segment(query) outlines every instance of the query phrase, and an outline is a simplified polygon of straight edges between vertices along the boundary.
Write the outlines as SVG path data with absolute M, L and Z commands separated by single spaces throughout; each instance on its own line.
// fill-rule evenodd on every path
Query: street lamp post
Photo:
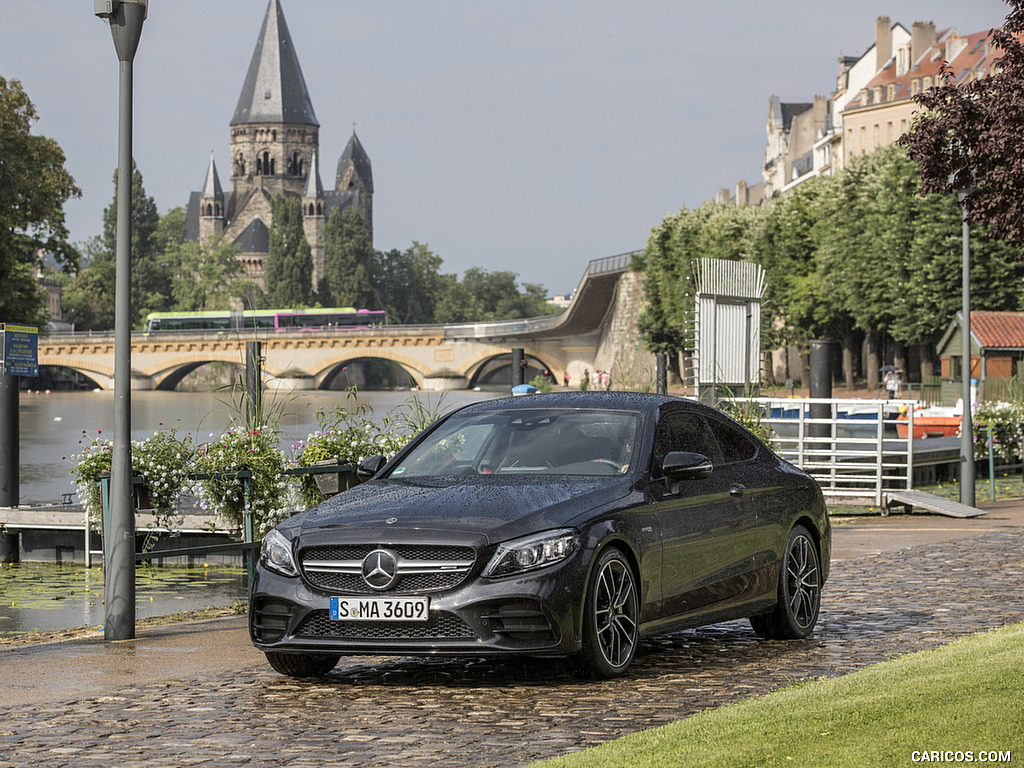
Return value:
M 960 453 L 960 503 L 970 506 L 975 506 L 975 473 L 972 417 L 971 376 L 972 367 L 971 363 L 970 276 L 970 231 L 968 221 L 968 208 L 966 200 L 971 189 L 962 188 L 956 191 L 962 208 L 962 387 L 961 391 L 963 406 L 961 428 Z
M 133 499 L 130 432 L 131 426 L 131 325 L 132 131 L 133 62 L 148 9 L 148 0 L 94 0 L 95 16 L 108 20 L 119 63 L 119 123 L 115 296 L 114 413 L 114 431 L 110 489 L 109 519 L 105 534 L 105 613 L 104 636 L 106 640 L 132 639 L 135 635 L 135 515 Z

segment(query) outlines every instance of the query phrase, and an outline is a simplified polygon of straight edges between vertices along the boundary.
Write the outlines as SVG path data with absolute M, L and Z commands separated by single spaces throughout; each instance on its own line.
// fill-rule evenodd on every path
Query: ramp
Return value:
M 988 513 L 984 510 L 922 491 L 906 490 L 902 491 L 885 491 L 885 507 L 904 506 L 909 513 L 915 507 L 920 507 L 928 511 L 952 517 L 963 518 L 975 517 Z

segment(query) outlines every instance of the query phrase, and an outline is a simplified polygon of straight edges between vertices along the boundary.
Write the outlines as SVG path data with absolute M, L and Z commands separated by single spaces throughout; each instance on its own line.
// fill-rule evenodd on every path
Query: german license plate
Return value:
M 343 621 L 392 621 L 425 622 L 429 619 L 429 601 L 427 597 L 392 598 L 388 597 L 332 597 L 330 601 L 330 616 L 332 620 Z

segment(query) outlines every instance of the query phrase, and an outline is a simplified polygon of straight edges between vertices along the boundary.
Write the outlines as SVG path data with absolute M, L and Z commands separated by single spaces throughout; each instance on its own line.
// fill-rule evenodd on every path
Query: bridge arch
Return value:
M 325 383 L 329 384 L 338 369 L 349 363 L 362 359 L 372 359 L 385 360 L 396 364 L 411 377 L 417 387 L 422 387 L 425 378 L 428 378 L 432 371 L 424 364 L 408 356 L 387 349 L 365 348 L 353 348 L 324 358 L 308 371 L 314 380 L 316 389 L 322 389 Z
M 511 351 L 497 351 L 492 349 L 478 353 L 464 362 L 459 371 L 466 379 L 470 388 L 480 385 L 482 378 L 488 377 L 488 367 L 511 367 Z M 559 366 L 555 366 L 550 363 L 552 355 L 548 352 L 532 347 L 523 347 L 524 360 L 527 364 L 526 380 L 528 381 L 540 374 L 546 369 L 556 382 L 561 381 L 560 376 L 565 373 L 559 360 Z M 505 358 L 509 359 L 507 363 L 503 363 Z M 511 380 L 511 372 L 508 378 Z
M 100 363 L 63 357 L 57 357 L 40 355 L 39 360 L 40 367 L 46 366 L 61 367 L 75 371 L 87 377 L 96 383 L 97 387 L 103 390 L 113 390 L 113 383 L 114 371 L 113 366 Z
M 160 364 L 143 369 L 141 372 L 150 379 L 153 389 L 162 390 L 174 390 L 186 376 L 201 367 L 213 363 L 224 363 L 239 369 L 244 369 L 244 361 L 235 350 L 222 352 L 210 351 L 187 354 L 164 360 Z

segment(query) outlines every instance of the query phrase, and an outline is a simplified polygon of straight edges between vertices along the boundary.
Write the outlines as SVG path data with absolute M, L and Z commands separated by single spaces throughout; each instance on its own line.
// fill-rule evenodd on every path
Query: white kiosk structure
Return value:
M 761 308 L 765 292 L 765 270 L 754 263 L 704 258 L 696 266 L 695 342 L 694 346 L 695 394 L 699 399 L 713 402 L 717 397 L 742 394 L 753 396 L 760 384 L 761 364 Z

